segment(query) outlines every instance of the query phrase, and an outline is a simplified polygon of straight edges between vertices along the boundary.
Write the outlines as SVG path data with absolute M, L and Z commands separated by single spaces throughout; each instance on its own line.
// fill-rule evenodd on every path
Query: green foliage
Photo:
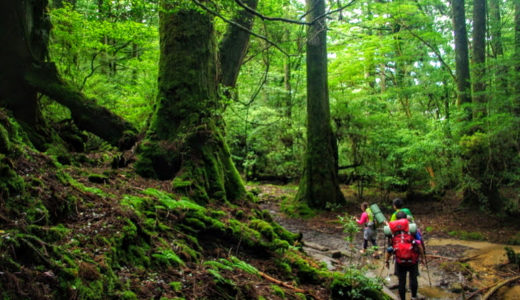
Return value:
M 449 235 L 460 239 L 467 240 L 478 240 L 476 241 L 486 240 L 485 236 L 482 233 L 478 232 L 469 232 L 461 230 L 462 231 L 452 231 L 448 232 Z
M 102 7 L 95 7 L 91 1 L 78 1 L 75 8 L 67 4 L 63 8 L 51 10 L 50 15 L 53 26 L 51 34 L 50 55 L 57 64 L 60 74 L 73 85 L 83 90 L 88 95 L 101 100 L 100 104 L 108 107 L 132 122 L 139 128 L 143 127 L 151 110 L 152 100 L 155 97 L 158 53 L 158 36 L 156 28 L 157 18 L 155 5 L 151 2 L 142 5 L 137 1 L 129 1 L 125 4 L 120 3 L 116 5 L 123 5 L 129 10 L 125 12 L 106 0 Z M 62 111 L 57 107 L 48 108 L 56 113 Z M 58 113 L 62 118 L 66 118 L 68 113 Z
M 515 265 L 519 268 L 520 268 L 520 253 L 516 253 L 513 249 L 509 247 L 505 247 L 506 255 L 508 259 L 508 263 Z
M 159 265 L 174 266 L 184 266 L 185 264 L 177 255 L 177 254 L 170 249 L 161 249 L 156 253 L 152 254 L 155 263 Z
M 284 290 L 280 287 L 277 285 L 271 284 L 270 287 L 274 295 L 275 295 L 283 299 L 286 299 Z
M 508 242 L 509 244 L 514 245 L 520 245 L 520 232 L 517 232 L 513 237 L 512 236 Z
M 344 216 L 338 216 L 339 221 L 343 228 L 343 232 L 346 234 L 345 239 L 351 246 L 357 234 L 360 230 L 360 227 L 355 220 L 355 217 L 347 214 Z
M 387 299 L 383 294 L 379 292 L 382 288 L 382 284 L 376 280 L 368 278 L 357 269 L 349 269 L 344 273 L 334 273 L 332 280 L 329 287 L 331 294 L 331 299 Z
M 289 216 L 295 217 L 310 218 L 316 215 L 316 211 L 310 208 L 306 202 L 298 201 L 297 202 L 294 198 L 290 198 L 286 196 L 282 196 L 282 200 L 280 206 L 282 212 Z

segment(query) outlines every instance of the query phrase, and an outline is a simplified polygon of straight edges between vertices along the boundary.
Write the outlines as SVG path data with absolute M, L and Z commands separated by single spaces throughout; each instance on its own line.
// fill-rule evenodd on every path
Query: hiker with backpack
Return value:
M 376 238 L 376 231 L 374 217 L 373 213 L 369 206 L 367 202 L 362 202 L 361 207 L 362 213 L 359 219 L 356 219 L 356 222 L 364 227 L 363 236 L 364 240 L 363 245 L 363 249 L 359 251 L 363 254 L 365 253 L 368 246 L 368 241 L 370 240 L 373 246 L 377 249 Z
M 397 214 L 400 212 L 404 212 L 406 216 L 405 216 L 408 220 L 411 223 L 415 223 L 414 217 L 413 216 L 411 212 L 408 208 L 404 208 L 403 201 L 401 198 L 395 198 L 393 201 L 393 207 L 395 210 L 390 219 L 390 222 L 397 220 Z M 416 240 L 422 241 L 422 236 L 421 231 L 417 228 L 415 235 Z
M 422 242 L 415 238 L 415 224 L 408 222 L 407 215 L 404 211 L 397 212 L 395 221 L 390 221 L 385 229 L 385 234 L 389 235 L 389 246 L 386 253 L 385 265 L 388 269 L 390 257 L 395 256 L 396 275 L 398 276 L 399 288 L 398 287 L 400 299 L 404 300 L 406 292 L 406 277 L 409 273 L 409 283 L 413 300 L 417 298 L 418 283 L 417 278 L 419 274 L 419 266 L 420 258 L 425 259 Z
M 414 220 L 413 216 L 411 212 L 408 208 L 404 208 L 403 201 L 401 198 L 395 198 L 392 203 L 395 211 L 392 215 L 390 219 L 390 221 L 394 221 L 397 220 L 397 214 L 399 211 L 403 211 L 410 222 L 413 222 Z

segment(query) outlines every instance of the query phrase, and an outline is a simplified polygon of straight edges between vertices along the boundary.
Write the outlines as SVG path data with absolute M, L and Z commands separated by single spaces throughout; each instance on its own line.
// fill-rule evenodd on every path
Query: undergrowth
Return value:
M 164 191 L 159 188 L 137 188 L 128 183 L 115 182 L 118 174 L 94 172 L 74 172 L 74 167 L 66 168 L 54 158 L 37 152 L 20 139 L 21 133 L 2 123 L 0 127 L 0 205 L 0 297 L 4 299 L 151 299 L 214 299 L 261 298 L 273 294 L 280 298 L 304 299 L 316 293 L 338 299 L 345 294 L 356 300 L 363 296 L 381 300 L 381 287 L 356 273 L 341 274 L 329 272 L 323 265 L 317 264 L 301 251 L 299 240 L 301 236 L 288 231 L 275 222 L 267 211 L 258 209 L 253 202 L 241 208 L 232 204 L 202 206 L 188 197 Z M 288 288 L 271 282 L 261 289 L 250 283 L 264 281 L 264 272 L 296 286 L 306 285 L 305 293 L 295 292 Z

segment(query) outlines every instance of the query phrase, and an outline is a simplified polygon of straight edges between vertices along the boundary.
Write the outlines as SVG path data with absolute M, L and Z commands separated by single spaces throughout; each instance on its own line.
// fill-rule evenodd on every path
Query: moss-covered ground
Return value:
M 4 299 L 330 299 L 339 299 L 349 295 L 352 299 L 383 298 L 378 285 L 360 276 L 353 278 L 340 273 L 332 273 L 302 252 L 299 236 L 286 230 L 275 222 L 267 211 L 261 210 L 254 200 L 245 199 L 240 205 L 213 201 L 203 207 L 185 196 L 173 193 L 171 181 L 145 179 L 135 174 L 131 163 L 121 168 L 112 168 L 114 158 L 123 155 L 131 160 L 131 152 L 124 154 L 108 151 L 85 154 L 69 153 L 69 159 L 60 163 L 56 155 L 49 155 L 36 151 L 24 140 L 23 135 L 6 117 L 1 122 L 0 174 L 0 297 Z

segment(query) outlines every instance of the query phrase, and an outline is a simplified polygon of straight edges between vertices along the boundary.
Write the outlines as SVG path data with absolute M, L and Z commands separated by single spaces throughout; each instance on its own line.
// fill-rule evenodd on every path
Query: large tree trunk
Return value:
M 465 18 L 464 0 L 453 0 L 452 3 L 453 25 L 454 29 L 455 51 L 456 74 L 458 98 L 457 104 L 463 107 L 465 113 L 464 114 L 463 119 L 467 120 L 471 120 L 471 109 L 469 105 L 471 104 L 471 97 L 470 74 L 469 68 L 468 45 L 468 41 Z
M 56 100 L 70 109 L 74 120 L 80 129 L 89 131 L 117 146 L 128 147 L 135 141 L 136 131 L 131 125 L 104 108 L 87 99 L 80 93 L 72 89 L 61 81 L 52 63 L 45 63 L 47 56 L 47 49 L 50 23 L 45 11 L 47 4 L 47 0 L 19 1 L 9 0 L 0 2 L 0 41 L 2 45 L 0 51 L 0 105 L 12 111 L 15 118 L 23 124 L 35 146 L 42 148 L 46 142 L 49 134 L 43 121 L 38 101 L 37 93 L 42 93 Z
M 16 119 L 30 127 L 39 128 L 43 126 L 43 122 L 37 98 L 37 90 L 24 80 L 25 74 L 32 69 L 34 62 L 44 61 L 47 51 L 47 39 L 50 28 L 50 23 L 44 12 L 47 4 L 46 0 L 33 1 L 17 0 L 5 0 L 0 2 L 0 53 L 0 105 L 12 111 Z
M 330 122 L 330 117 L 327 72 L 326 27 L 326 19 L 322 17 L 312 25 L 307 28 L 307 119 L 307 147 L 305 158 L 303 175 L 300 182 L 296 199 L 307 202 L 311 207 L 324 208 L 345 203 L 345 199 L 339 188 L 337 173 L 337 149 Z M 325 11 L 325 0 L 306 0 L 308 12 L 307 19 L 310 22 L 323 15 Z
M 160 53 L 157 107 L 145 140 L 139 150 L 139 159 L 136 165 L 136 171 L 142 175 L 162 179 L 176 178 L 171 182 L 174 189 L 185 192 L 200 202 L 206 202 L 210 199 L 234 201 L 245 198 L 245 188 L 232 162 L 228 148 L 223 137 L 223 126 L 219 114 L 223 108 L 217 93 L 216 47 L 212 17 L 199 11 L 195 7 L 178 4 L 174 2 L 168 5 L 163 2 L 163 8 L 160 14 Z

